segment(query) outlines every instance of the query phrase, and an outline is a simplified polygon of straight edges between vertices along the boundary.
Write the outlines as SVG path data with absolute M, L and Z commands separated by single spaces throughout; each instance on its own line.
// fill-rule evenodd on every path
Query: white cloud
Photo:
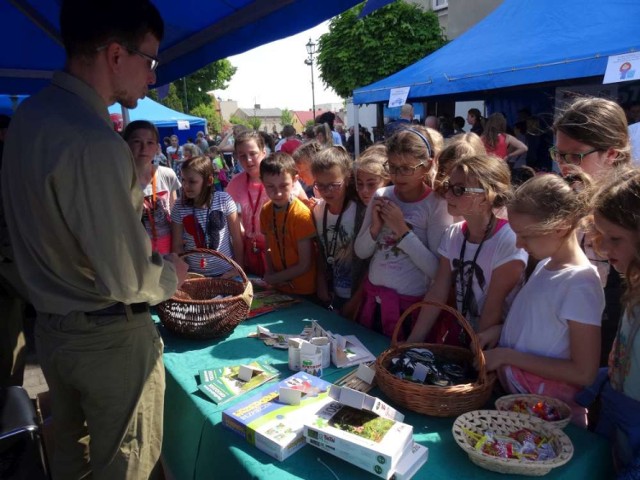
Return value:
M 307 57 L 306 44 L 310 37 L 316 44 L 320 36 L 328 31 L 328 21 L 309 30 L 256 48 L 247 52 L 229 58 L 229 62 L 238 68 L 227 89 L 215 91 L 215 96 L 227 100 L 236 100 L 240 108 L 253 108 L 254 104 L 260 104 L 262 108 L 287 108 L 291 110 L 312 110 L 311 79 L 310 67 L 304 63 Z M 318 70 L 314 60 L 315 104 L 339 103 L 343 100 L 331 88 L 326 88 L 320 79 Z

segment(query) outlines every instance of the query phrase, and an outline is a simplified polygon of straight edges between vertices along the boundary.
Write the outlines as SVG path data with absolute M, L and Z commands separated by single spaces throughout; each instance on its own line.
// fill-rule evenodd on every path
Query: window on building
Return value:
M 448 0 L 432 0 L 432 6 L 433 10 L 438 10 L 443 9 L 448 7 Z

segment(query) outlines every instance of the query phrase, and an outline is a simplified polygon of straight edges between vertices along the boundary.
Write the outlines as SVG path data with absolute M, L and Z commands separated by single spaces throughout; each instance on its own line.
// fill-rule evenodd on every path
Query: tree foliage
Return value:
M 212 97 L 207 94 L 208 91 L 227 88 L 229 82 L 237 70 L 226 58 L 212 63 L 204 67 L 183 79 L 176 80 L 170 84 L 168 96 L 159 101 L 164 105 L 175 110 L 185 113 L 193 113 L 196 108 L 201 105 L 212 105 Z M 155 91 L 151 91 L 150 97 L 157 101 L 157 95 Z
M 349 97 L 355 88 L 370 84 L 394 73 L 410 65 L 444 45 L 446 40 L 439 25 L 437 15 L 430 11 L 425 11 L 415 5 L 398 0 L 360 19 L 358 16 L 364 4 L 356 6 L 331 20 L 328 33 L 321 36 L 319 41 L 317 61 L 320 71 L 320 76 L 324 83 L 335 90 L 337 94 L 343 97 Z
M 284 108 L 281 112 L 281 116 L 280 121 L 281 125 L 292 125 L 293 123 L 293 113 L 289 110 Z
M 251 126 L 248 121 L 234 114 L 232 114 L 229 119 L 229 122 L 233 125 L 242 125 L 251 128 Z
M 222 132 L 222 120 L 221 116 L 213 104 L 200 104 L 191 110 L 191 114 L 198 117 L 205 118 L 207 121 L 207 125 L 210 132 Z
M 249 127 L 252 129 L 257 131 L 260 128 L 262 121 L 259 117 L 250 117 L 248 120 Z

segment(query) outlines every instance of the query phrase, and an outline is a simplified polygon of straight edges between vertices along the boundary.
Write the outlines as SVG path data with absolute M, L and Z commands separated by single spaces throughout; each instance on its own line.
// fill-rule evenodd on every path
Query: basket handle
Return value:
M 239 272 L 244 287 L 244 291 L 242 295 L 243 299 L 247 304 L 249 306 L 251 306 L 253 295 L 253 287 L 243 269 L 232 259 L 223 254 L 217 250 L 201 248 L 197 248 L 192 250 L 178 254 L 181 258 L 189 255 L 198 254 L 208 254 L 219 258 L 227 262 Z
M 432 306 L 445 311 L 453 315 L 466 332 L 470 339 L 470 349 L 476 358 L 479 367 L 478 372 L 478 382 L 482 384 L 487 382 L 486 362 L 480 345 L 478 336 L 463 316 L 455 309 L 447 305 L 436 302 L 423 300 L 412 305 L 403 312 L 398 321 L 393 332 L 391 340 L 391 347 L 396 347 L 399 333 L 406 318 L 415 310 L 424 306 Z

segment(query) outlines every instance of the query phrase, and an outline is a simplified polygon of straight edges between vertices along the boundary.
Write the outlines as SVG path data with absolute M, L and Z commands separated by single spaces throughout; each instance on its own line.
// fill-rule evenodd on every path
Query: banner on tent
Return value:
M 190 124 L 188 120 L 178 120 L 177 122 L 178 130 L 189 130 L 190 128 Z
M 626 54 L 609 56 L 605 73 L 603 80 L 603 84 L 631 81 L 640 79 L 640 52 L 636 52 Z

